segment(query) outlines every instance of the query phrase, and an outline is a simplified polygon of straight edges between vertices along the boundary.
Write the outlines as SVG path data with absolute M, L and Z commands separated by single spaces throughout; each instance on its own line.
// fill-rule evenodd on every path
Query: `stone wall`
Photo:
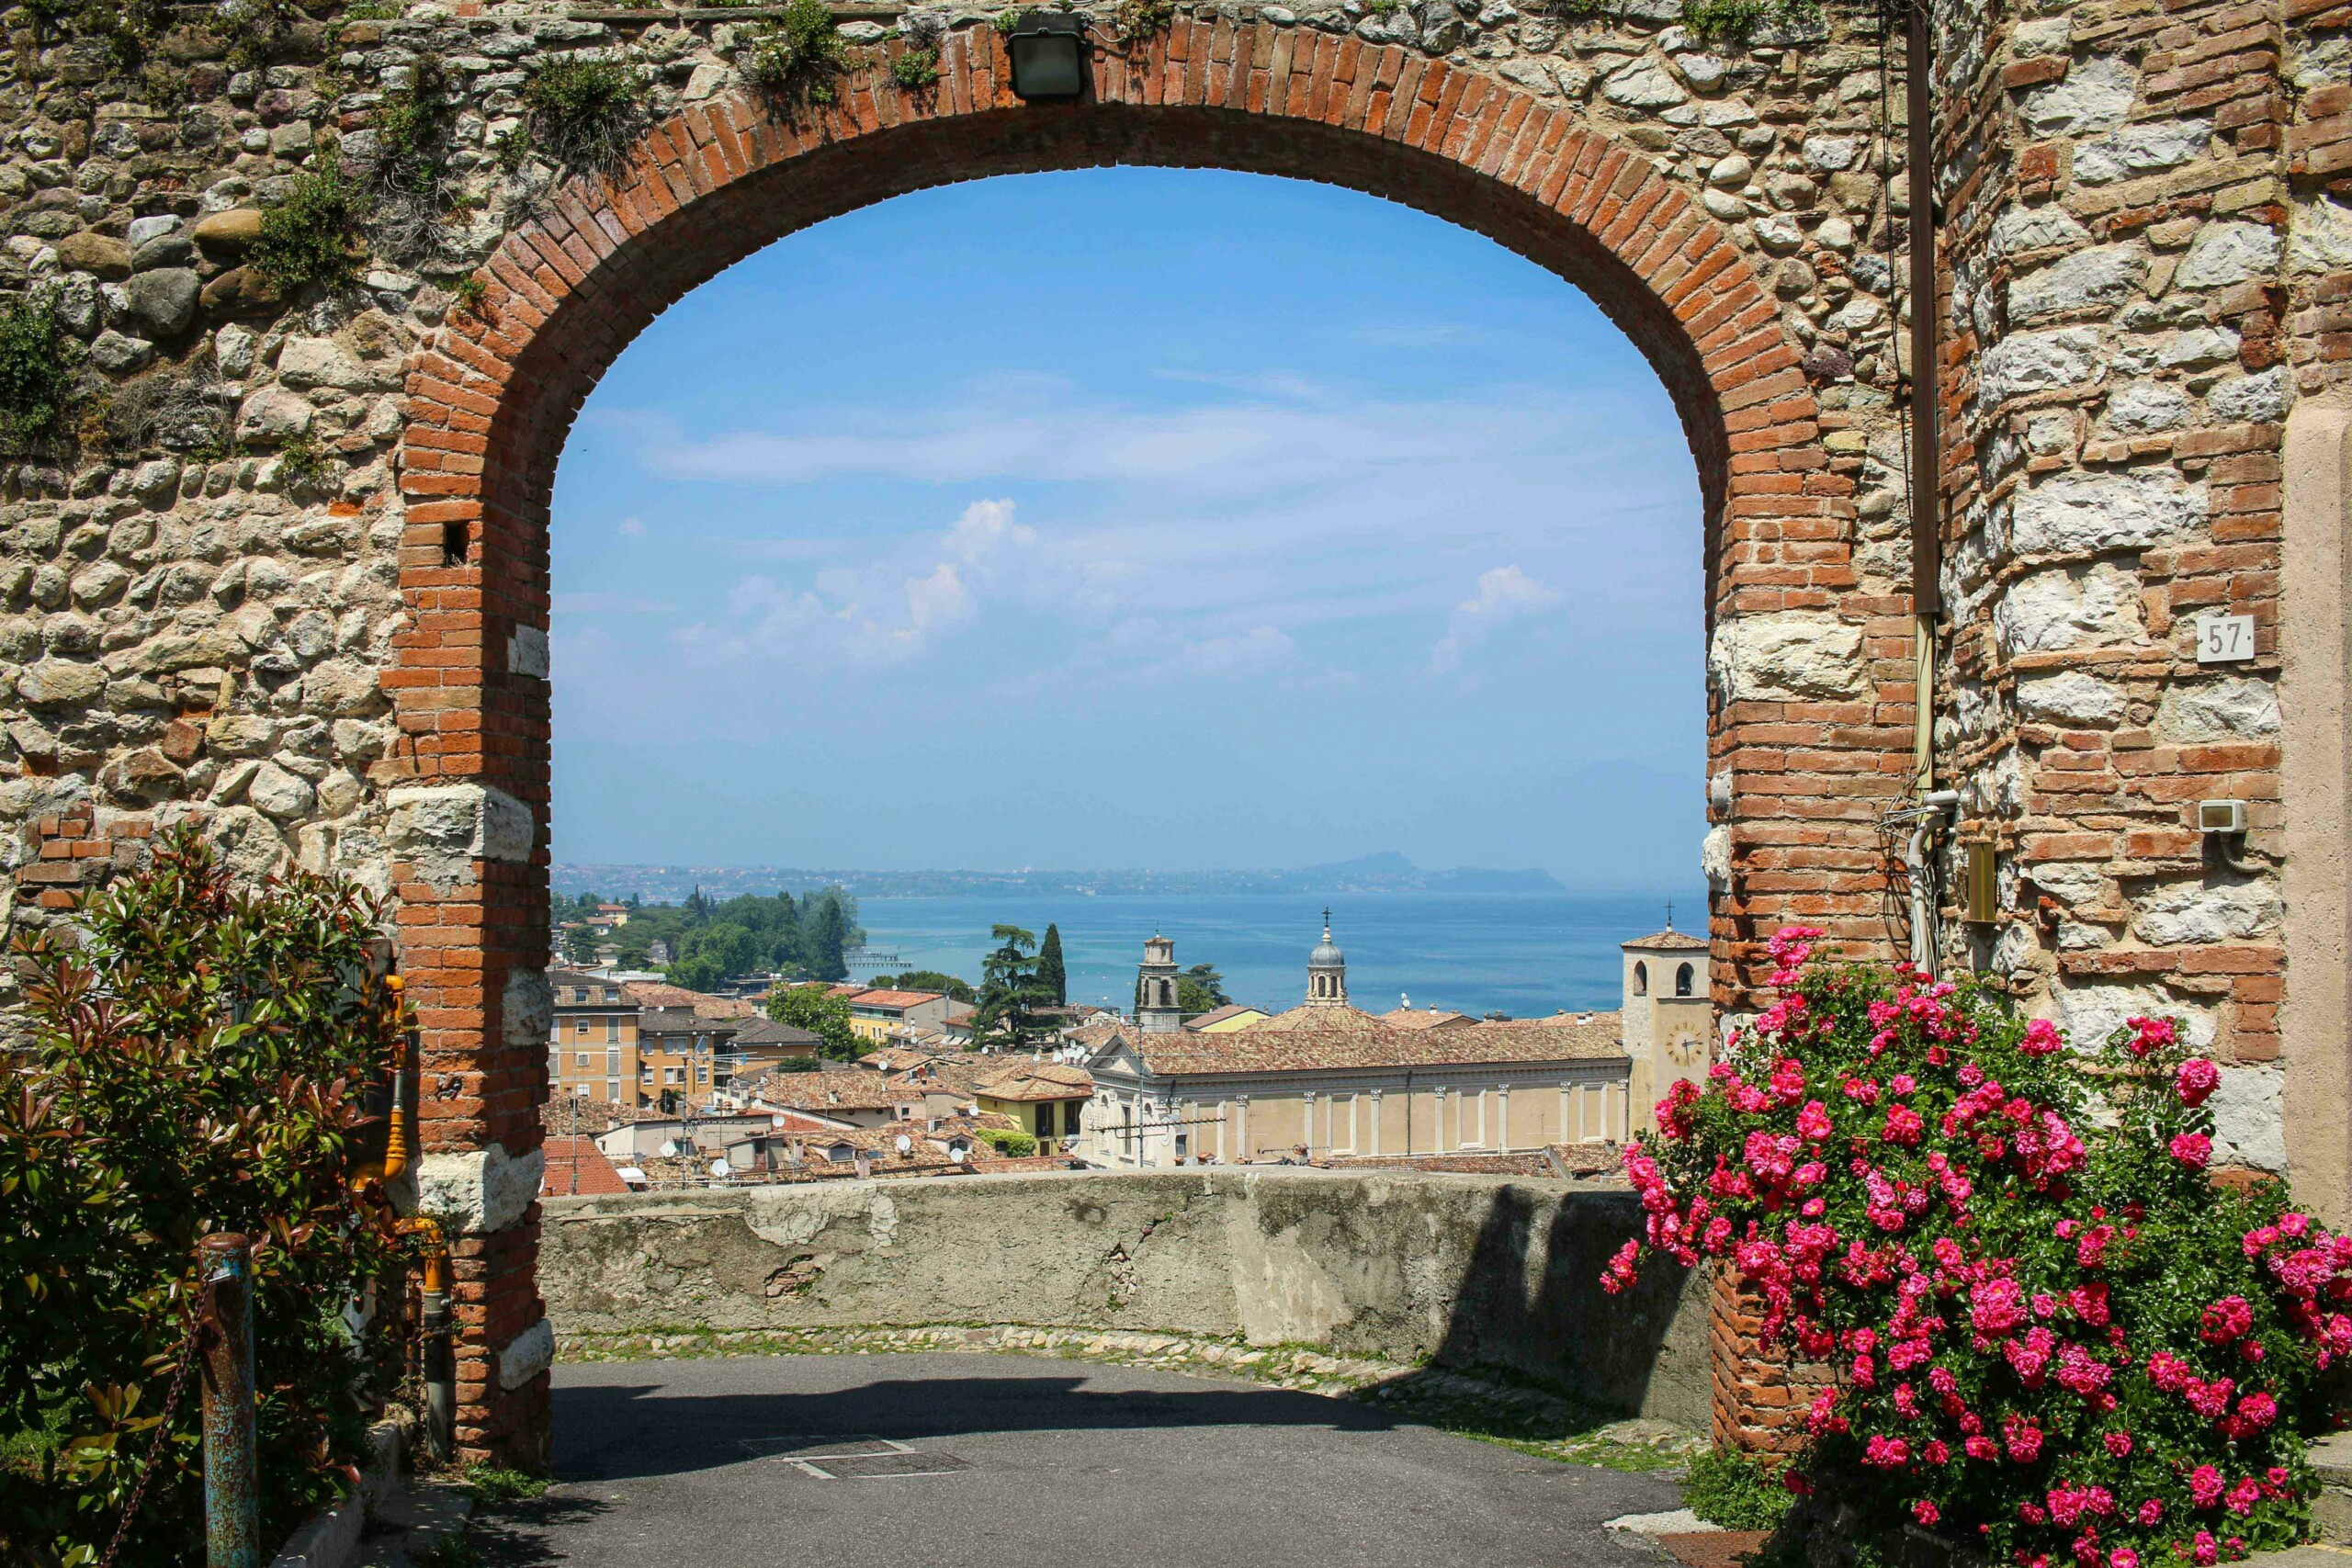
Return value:
M 1960 836 L 1998 845 L 2002 923 L 1954 934 L 1953 954 L 1999 974 L 2081 1037 L 2102 1033 L 2133 1012 L 2180 1015 L 2191 1038 L 2231 1066 L 2216 1106 L 2226 1156 L 2277 1171 L 2288 1163 L 2282 1052 L 2343 1077 L 2344 1023 L 2282 1040 L 2278 1021 L 2289 974 L 2281 776 L 2280 626 L 2295 591 L 2282 577 L 2282 436 L 2291 405 L 2333 395 L 2352 358 L 2340 300 L 2352 279 L 2352 208 L 2346 205 L 2346 6 L 2298 0 L 2256 5 L 2114 0 L 1994 7 L 1970 1 L 1941 14 L 1939 188 L 1944 206 L 1948 529 L 1943 585 L 1952 627 L 1937 731 L 1962 801 Z M 2253 616 L 2256 657 L 2243 663 L 2199 664 L 2195 617 L 2212 612 Z M 2195 829 L 2193 804 L 2210 797 L 2248 802 L 2253 829 L 2233 865 Z M 2304 1170 L 2308 1201 L 2341 1213 L 2348 1195 L 2341 1165 Z M 2341 577 L 2304 584 L 2332 605 Z
M 558 1337 L 568 1339 L 655 1332 L 968 1323 L 1156 1331 L 1323 1348 L 1336 1353 L 1526 1374 L 1613 1406 L 1704 1427 L 1709 1418 L 1708 1289 L 1660 1271 L 1627 1296 L 1604 1296 L 1596 1281 L 1611 1253 L 1640 1226 L 1631 1195 L 1468 1176 L 1211 1170 L 832 1183 L 546 1201 L 540 1282 Z

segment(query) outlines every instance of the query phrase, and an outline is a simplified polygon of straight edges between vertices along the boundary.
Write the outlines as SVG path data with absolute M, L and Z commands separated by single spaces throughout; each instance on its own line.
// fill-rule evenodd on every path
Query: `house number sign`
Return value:
M 2216 664 L 2251 660 L 2256 655 L 2254 617 L 2245 615 L 2199 615 L 2196 621 L 2197 658 L 2199 664 Z

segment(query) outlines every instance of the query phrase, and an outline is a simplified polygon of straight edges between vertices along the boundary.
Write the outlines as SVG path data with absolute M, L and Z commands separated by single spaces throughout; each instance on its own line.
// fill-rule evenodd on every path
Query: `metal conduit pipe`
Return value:
M 1938 949 L 1936 914 L 1939 905 L 1928 852 L 1930 836 L 1946 814 L 1958 807 L 1959 795 L 1952 790 L 1932 791 L 1922 797 L 1905 849 L 1910 909 L 1910 962 L 1923 976 L 1933 977 Z

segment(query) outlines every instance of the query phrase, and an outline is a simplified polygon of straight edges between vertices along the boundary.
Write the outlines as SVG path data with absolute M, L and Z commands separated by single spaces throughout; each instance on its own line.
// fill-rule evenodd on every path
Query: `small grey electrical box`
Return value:
M 2197 821 L 2201 833 L 2238 834 L 2246 831 L 2246 803 L 2235 800 L 2205 800 L 2199 803 Z

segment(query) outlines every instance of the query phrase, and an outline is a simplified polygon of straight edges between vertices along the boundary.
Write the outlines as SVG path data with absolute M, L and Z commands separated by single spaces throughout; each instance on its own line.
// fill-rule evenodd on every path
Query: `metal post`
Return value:
M 1907 199 L 1912 321 L 1910 324 L 1912 445 L 1910 466 L 1913 612 L 1915 619 L 1915 791 L 1923 796 L 1933 789 L 1933 689 L 1940 604 L 1940 457 L 1936 221 L 1933 159 L 1935 143 L 1931 72 L 1929 0 L 1905 0 L 1905 34 Z
M 264 1560 L 259 1533 L 249 1241 L 243 1235 L 224 1234 L 204 1237 L 198 1247 L 209 1302 L 203 1331 L 203 1471 L 207 1524 L 208 1568 L 261 1568 Z
M 455 1411 L 454 1361 L 450 1342 L 451 1322 L 442 1269 L 429 1266 L 422 1295 L 421 1327 L 424 1391 L 425 1401 L 424 1438 L 428 1455 L 436 1462 L 448 1462 L 454 1451 Z

